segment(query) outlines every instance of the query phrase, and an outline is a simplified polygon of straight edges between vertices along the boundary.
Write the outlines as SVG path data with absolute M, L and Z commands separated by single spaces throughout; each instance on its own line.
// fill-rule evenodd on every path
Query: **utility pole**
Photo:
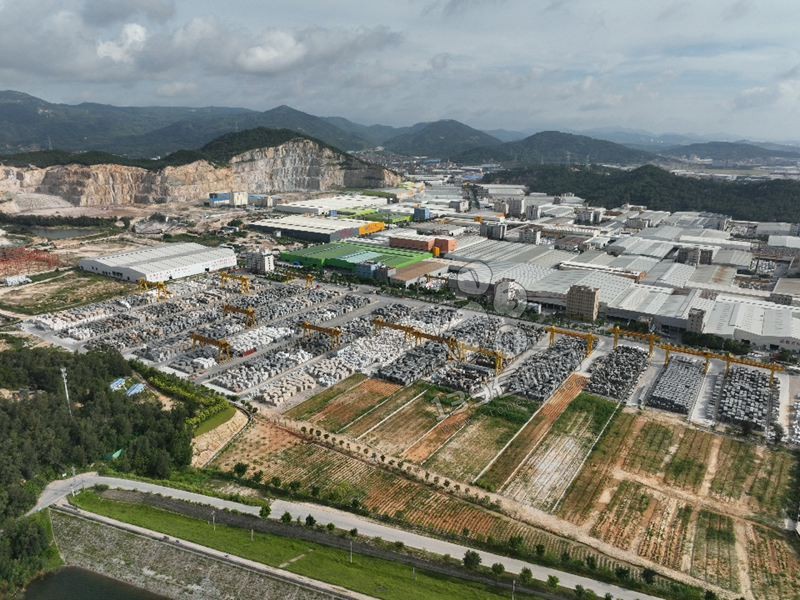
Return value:
M 516 580 L 512 580 L 512 597 L 511 595 L 512 600 L 515 600 L 515 588 Z
M 65 367 L 61 367 L 61 371 L 64 388 L 67 406 L 68 412 L 71 419 L 74 418 L 71 411 L 70 400 L 68 389 L 67 380 L 67 373 Z
M 212 525 L 214 533 L 216 531 L 215 518 L 215 511 L 212 511 Z
M 350 542 L 350 554 L 349 558 L 351 565 L 353 562 L 353 543 L 351 539 Z

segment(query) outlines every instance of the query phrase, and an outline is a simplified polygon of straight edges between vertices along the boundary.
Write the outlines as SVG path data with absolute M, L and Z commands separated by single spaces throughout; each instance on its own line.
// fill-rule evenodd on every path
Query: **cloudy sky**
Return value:
M 0 0 L 0 89 L 18 89 L 54 102 L 90 101 L 131 105 L 227 105 L 264 110 L 283 103 L 319 115 L 341 115 L 359 122 L 398 125 L 447 117 L 462 120 L 476 127 L 518 129 L 624 127 L 663 132 L 725 133 L 757 139 L 800 140 L 800 2 L 794 0 L 385 0 L 7 0 Z

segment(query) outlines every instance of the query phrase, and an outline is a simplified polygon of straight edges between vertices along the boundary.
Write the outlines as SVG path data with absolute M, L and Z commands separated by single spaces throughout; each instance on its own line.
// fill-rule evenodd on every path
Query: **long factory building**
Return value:
M 285 236 L 305 241 L 319 243 L 328 243 L 341 241 L 350 238 L 367 235 L 381 231 L 385 228 L 385 224 L 379 221 L 375 222 L 362 220 L 348 219 L 330 219 L 324 217 L 293 215 L 288 217 L 260 220 L 249 225 L 249 229 L 260 231 L 278 236 Z
M 236 255 L 232 249 L 222 247 L 214 248 L 195 243 L 174 243 L 145 248 L 101 257 L 82 259 L 78 266 L 86 272 L 95 273 L 125 281 L 137 282 L 143 280 L 150 282 L 162 282 L 219 270 L 229 268 L 235 268 L 237 264 Z

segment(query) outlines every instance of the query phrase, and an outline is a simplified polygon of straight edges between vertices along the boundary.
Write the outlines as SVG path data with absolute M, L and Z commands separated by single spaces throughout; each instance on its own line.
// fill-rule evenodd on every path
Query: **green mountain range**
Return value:
M 354 156 L 343 153 L 322 141 L 303 135 L 288 129 L 272 129 L 259 127 L 242 131 L 227 133 L 194 150 L 180 150 L 158 159 L 129 158 L 101 151 L 73 152 L 58 150 L 37 151 L 0 156 L 0 164 L 22 167 L 31 165 L 43 168 L 56 165 L 77 164 L 89 166 L 99 164 L 116 164 L 144 168 L 150 170 L 158 170 L 168 166 L 179 166 L 202 160 L 221 165 L 229 162 L 232 157 L 252 149 L 274 147 L 295 139 L 307 139 L 341 153 L 343 160 L 354 165 L 365 163 Z
M 622 145 L 585 136 L 552 131 L 544 131 L 520 140 L 487 146 L 466 151 L 453 157 L 458 162 L 472 164 L 494 162 L 510 165 L 561 164 L 595 164 L 599 163 L 630 164 L 643 163 L 656 159 L 656 155 L 644 151 L 632 149 Z

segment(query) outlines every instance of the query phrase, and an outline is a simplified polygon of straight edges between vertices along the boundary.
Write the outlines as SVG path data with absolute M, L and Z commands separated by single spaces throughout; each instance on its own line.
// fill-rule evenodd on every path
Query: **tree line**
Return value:
M 571 192 L 597 206 L 613 208 L 626 204 L 644 204 L 651 210 L 678 211 L 701 211 L 724 214 L 742 220 L 800 222 L 800 182 L 788 180 L 758 181 L 717 181 L 678 176 L 650 164 L 630 171 L 596 166 L 577 167 L 549 166 L 545 165 L 486 174 L 483 181 L 487 183 L 526 184 L 530 190 L 555 195 Z

